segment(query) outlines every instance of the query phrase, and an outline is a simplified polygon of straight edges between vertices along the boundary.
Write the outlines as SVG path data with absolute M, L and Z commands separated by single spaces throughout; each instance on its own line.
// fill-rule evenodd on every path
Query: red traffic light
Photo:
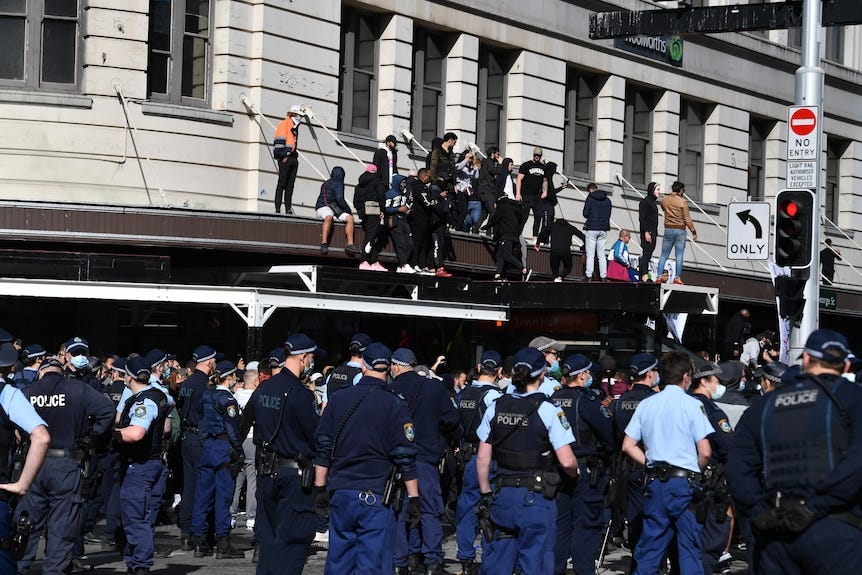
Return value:
M 792 201 L 787 201 L 782 204 L 781 209 L 788 217 L 795 218 L 799 213 L 799 206 L 797 202 L 790 200 Z
M 779 266 L 797 269 L 809 267 L 812 256 L 812 231 L 813 219 L 816 215 L 814 194 L 808 190 L 794 190 L 786 189 L 780 191 L 776 198 L 775 237 L 775 261 Z

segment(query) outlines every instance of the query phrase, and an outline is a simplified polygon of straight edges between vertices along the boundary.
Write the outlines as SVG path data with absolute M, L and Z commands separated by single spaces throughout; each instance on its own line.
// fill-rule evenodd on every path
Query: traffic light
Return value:
M 779 301 L 779 317 L 784 318 L 789 318 L 794 325 L 798 326 L 801 321 L 805 304 L 804 291 L 807 279 L 784 276 L 779 276 L 775 278 L 775 291 Z
M 775 240 L 774 252 L 776 265 L 798 269 L 810 267 L 812 253 L 812 223 L 818 212 L 815 210 L 814 195 L 810 190 L 792 190 L 786 189 L 780 191 L 776 197 Z

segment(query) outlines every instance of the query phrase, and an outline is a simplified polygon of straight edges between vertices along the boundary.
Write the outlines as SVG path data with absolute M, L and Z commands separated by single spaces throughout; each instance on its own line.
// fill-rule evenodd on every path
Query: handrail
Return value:
M 320 126 L 340 145 L 358 162 L 363 166 L 363 170 L 368 165 L 363 161 L 345 144 L 316 116 L 311 108 L 305 106 L 300 109 L 306 116 L 317 121 Z

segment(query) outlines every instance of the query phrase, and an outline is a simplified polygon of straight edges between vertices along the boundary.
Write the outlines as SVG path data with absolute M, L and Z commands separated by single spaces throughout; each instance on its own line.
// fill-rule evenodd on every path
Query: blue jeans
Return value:
M 586 238 L 586 258 L 585 275 L 588 280 L 592 278 L 594 270 L 594 260 L 598 257 L 599 265 L 599 274 L 602 279 L 607 278 L 607 264 L 606 243 L 608 232 L 597 230 L 588 230 L 585 232 Z
M 477 199 L 475 200 L 469 200 L 467 203 L 467 214 L 463 224 L 463 231 L 467 232 L 478 233 L 479 224 L 482 222 L 482 202 Z
M 687 234 L 685 229 L 670 229 L 666 228 L 663 235 L 661 256 L 658 263 L 657 274 L 659 277 L 663 273 L 664 267 L 672 247 L 674 252 L 676 270 L 675 275 L 679 277 L 682 271 Z

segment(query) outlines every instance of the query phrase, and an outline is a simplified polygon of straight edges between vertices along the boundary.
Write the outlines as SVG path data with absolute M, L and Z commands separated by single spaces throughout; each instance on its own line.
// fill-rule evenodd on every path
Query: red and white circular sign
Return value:
M 798 136 L 806 136 L 810 134 L 815 130 L 817 122 L 817 117 L 815 112 L 810 108 L 799 108 L 791 115 L 789 124 L 791 132 Z

